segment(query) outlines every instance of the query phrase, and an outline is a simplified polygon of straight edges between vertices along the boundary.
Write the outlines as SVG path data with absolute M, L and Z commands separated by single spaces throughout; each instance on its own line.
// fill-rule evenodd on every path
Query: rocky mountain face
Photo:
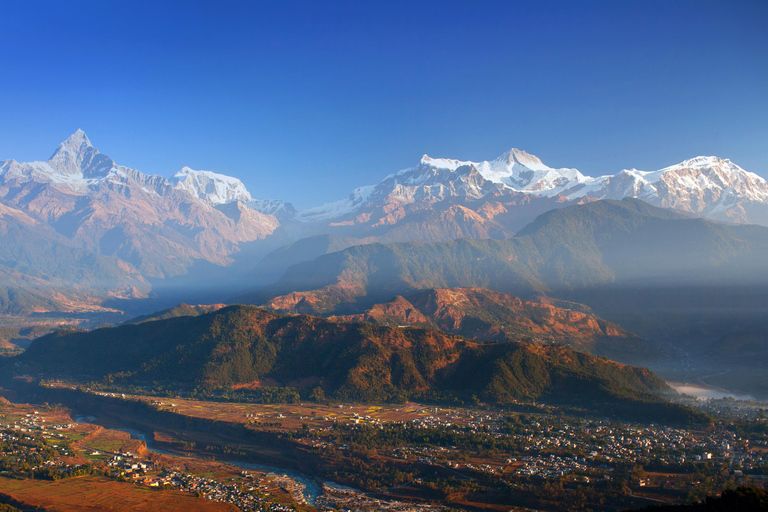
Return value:
M 376 304 L 361 314 L 329 318 L 348 321 L 365 321 L 394 326 L 424 326 L 477 340 L 522 341 L 538 344 L 559 343 L 581 350 L 599 354 L 612 345 L 644 345 L 643 340 L 618 326 L 579 309 L 585 309 L 583 305 L 567 304 L 570 308 L 560 307 L 541 302 L 523 300 L 518 297 L 482 288 L 454 288 L 450 289 L 429 289 L 407 297 L 398 296 L 386 303 Z
M 0 203 L 3 207 L 2 218 L 24 232 L 14 246 L 19 252 L 30 251 L 30 240 L 42 237 L 56 244 L 76 249 L 95 261 L 108 261 L 127 278 L 96 280 L 84 283 L 75 277 L 60 290 L 82 287 L 84 293 L 99 296 L 105 292 L 112 295 L 125 295 L 121 290 L 131 286 L 128 296 L 143 296 L 149 289 L 145 278 L 162 278 L 182 274 L 196 261 L 201 260 L 223 265 L 230 263 L 239 243 L 262 239 L 272 234 L 280 224 L 275 217 L 258 212 L 245 204 L 252 199 L 240 181 L 213 173 L 185 168 L 170 180 L 121 166 L 92 146 L 86 134 L 79 130 L 59 146 L 48 161 L 25 163 L 9 160 L 0 165 Z M 51 267 L 76 266 L 76 261 L 64 261 L 58 251 L 50 251 L 21 270 L 16 257 L 16 271 L 28 276 L 49 275 Z M 3 245 L 14 243 L 6 234 Z M 25 285 L 22 291 L 29 292 L 31 288 Z

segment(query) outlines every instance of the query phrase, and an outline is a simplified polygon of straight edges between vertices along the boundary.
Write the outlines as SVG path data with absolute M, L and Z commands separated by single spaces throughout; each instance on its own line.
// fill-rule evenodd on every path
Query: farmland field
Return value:
M 62 512 L 89 510 L 94 512 L 123 510 L 140 511 L 199 511 L 203 512 L 226 511 L 237 511 L 236 507 L 225 503 L 215 502 L 186 493 L 170 490 L 159 491 L 122 482 L 118 482 L 102 477 L 87 476 L 57 481 L 0 479 L 0 492 L 31 506 Z

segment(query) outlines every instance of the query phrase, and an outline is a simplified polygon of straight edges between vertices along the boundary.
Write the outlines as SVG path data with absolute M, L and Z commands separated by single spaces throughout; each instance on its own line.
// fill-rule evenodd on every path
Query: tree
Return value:
M 323 390 L 319 385 L 312 390 L 310 397 L 310 399 L 316 402 L 324 402 L 325 400 L 325 395 Z

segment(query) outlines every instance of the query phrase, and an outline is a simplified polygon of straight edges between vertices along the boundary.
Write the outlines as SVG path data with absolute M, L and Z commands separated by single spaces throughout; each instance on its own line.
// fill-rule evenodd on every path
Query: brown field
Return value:
M 438 408 L 411 403 L 401 406 L 388 405 L 382 406 L 358 405 L 329 405 L 309 403 L 295 404 L 258 404 L 204 401 L 176 398 L 170 399 L 161 397 L 142 396 L 134 398 L 157 404 L 163 409 L 187 416 L 238 423 L 258 422 L 266 429 L 299 429 L 303 424 L 319 427 L 326 426 L 332 423 L 359 422 L 369 421 L 364 416 L 384 422 L 403 422 L 430 416 L 447 416 L 460 409 Z M 461 424 L 463 419 L 458 418 L 453 422 Z M 279 424 L 272 428 L 262 424 Z
M 0 491 L 28 505 L 61 512 L 88 511 L 96 512 L 103 511 L 177 511 L 181 512 L 192 511 L 237 511 L 237 508 L 229 504 L 214 502 L 185 493 L 173 490 L 154 490 L 128 483 L 116 482 L 102 477 L 86 476 L 56 481 L 0 479 Z
M 86 424 L 79 424 L 77 426 L 90 427 L 94 429 L 82 439 L 73 444 L 78 448 L 84 450 L 90 453 L 97 451 L 104 454 L 119 454 L 125 452 L 131 452 L 136 454 L 143 455 L 146 451 L 146 444 L 142 441 L 131 439 L 129 434 L 125 432 L 107 429 L 98 426 Z
M 45 419 L 45 423 L 50 424 L 68 423 L 72 421 L 68 413 L 64 408 L 50 409 L 38 405 L 20 404 L 13 404 L 0 396 L 0 423 L 12 422 L 25 418 L 27 414 L 34 414 L 36 410 L 40 418 Z

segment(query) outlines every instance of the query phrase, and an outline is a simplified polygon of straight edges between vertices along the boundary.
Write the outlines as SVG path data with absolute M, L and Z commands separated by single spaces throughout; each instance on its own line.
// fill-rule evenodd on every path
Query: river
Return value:
M 317 479 L 309 475 L 291 469 L 262 464 L 228 460 L 222 460 L 218 459 L 216 461 L 245 469 L 255 470 L 268 473 L 272 472 L 277 474 L 284 475 L 299 482 L 305 486 L 304 497 L 309 505 L 314 505 L 316 498 L 322 495 L 322 486 Z M 125 427 L 117 427 L 109 425 L 109 429 L 127 432 L 133 439 L 142 440 L 150 451 L 160 454 L 176 456 L 185 456 L 178 453 L 172 452 L 155 447 L 153 435 L 136 429 Z M 98 418 L 91 416 L 79 416 L 73 419 L 77 422 L 92 422 Z

